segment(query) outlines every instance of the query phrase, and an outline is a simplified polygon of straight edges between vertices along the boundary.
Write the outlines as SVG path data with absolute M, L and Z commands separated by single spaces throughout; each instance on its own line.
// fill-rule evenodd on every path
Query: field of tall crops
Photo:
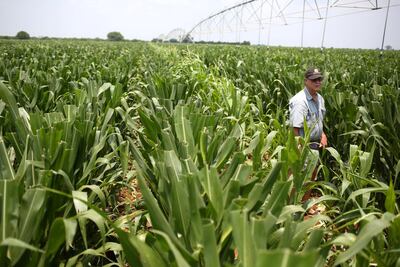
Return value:
M 0 44 L 0 266 L 205 266 L 322 266 L 400 266 L 400 52 L 394 51 L 315 49 L 275 48 L 245 46 L 170 45 L 144 43 L 40 40 L 24 41 L 2 40 Z M 328 137 L 328 146 L 319 156 L 307 146 L 308 138 L 295 137 L 287 122 L 289 98 L 302 89 L 304 71 L 310 66 L 318 66 L 325 74 L 322 92 L 327 110 L 324 129 Z M 302 203 L 303 193 L 313 191 L 314 198 Z M 309 181 L 314 168 L 318 169 L 318 181 Z

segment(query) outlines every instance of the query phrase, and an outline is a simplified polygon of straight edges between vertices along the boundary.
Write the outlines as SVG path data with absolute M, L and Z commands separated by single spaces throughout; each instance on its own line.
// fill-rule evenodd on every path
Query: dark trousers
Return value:
M 320 143 L 319 141 L 312 141 L 314 142 L 310 142 L 309 147 L 314 150 L 318 150 L 319 152 L 320 148 L 321 150 Z

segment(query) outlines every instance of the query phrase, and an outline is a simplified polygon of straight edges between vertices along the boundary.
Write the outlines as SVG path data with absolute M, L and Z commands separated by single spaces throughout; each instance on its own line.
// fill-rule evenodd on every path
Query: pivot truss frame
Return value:
M 271 27 L 274 25 L 285 25 L 302 24 L 301 43 L 301 47 L 303 47 L 304 23 L 317 20 L 324 20 L 321 47 L 323 47 L 324 43 L 327 20 L 335 17 L 351 15 L 363 12 L 369 12 L 383 8 L 387 9 L 381 49 L 383 48 L 389 11 L 390 7 L 400 6 L 400 0 L 301 0 L 247 0 L 211 15 L 197 23 L 193 28 L 186 33 L 186 37 L 199 36 L 199 39 L 206 38 L 212 34 L 218 34 L 220 40 L 224 40 L 224 34 L 235 34 L 236 41 L 240 43 L 240 33 L 252 30 L 258 30 L 258 44 L 261 44 L 261 32 L 267 28 L 268 32 L 267 41 L 268 46 L 270 42 Z M 396 1 L 397 3 L 390 3 Z

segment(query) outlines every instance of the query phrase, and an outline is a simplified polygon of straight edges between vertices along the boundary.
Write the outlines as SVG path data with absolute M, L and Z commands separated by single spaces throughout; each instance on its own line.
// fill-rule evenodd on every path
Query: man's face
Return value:
M 310 80 L 312 79 L 306 79 L 305 82 L 306 87 L 311 91 L 315 93 L 319 91 L 321 87 L 322 83 L 322 78 L 317 78 L 317 79 Z

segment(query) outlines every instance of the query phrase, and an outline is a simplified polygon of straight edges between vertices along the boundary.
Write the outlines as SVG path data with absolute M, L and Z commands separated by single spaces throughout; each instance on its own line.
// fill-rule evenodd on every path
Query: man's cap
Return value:
M 313 80 L 319 78 L 323 78 L 323 76 L 319 69 L 315 68 L 312 68 L 308 69 L 305 73 L 305 78 L 308 79 Z

